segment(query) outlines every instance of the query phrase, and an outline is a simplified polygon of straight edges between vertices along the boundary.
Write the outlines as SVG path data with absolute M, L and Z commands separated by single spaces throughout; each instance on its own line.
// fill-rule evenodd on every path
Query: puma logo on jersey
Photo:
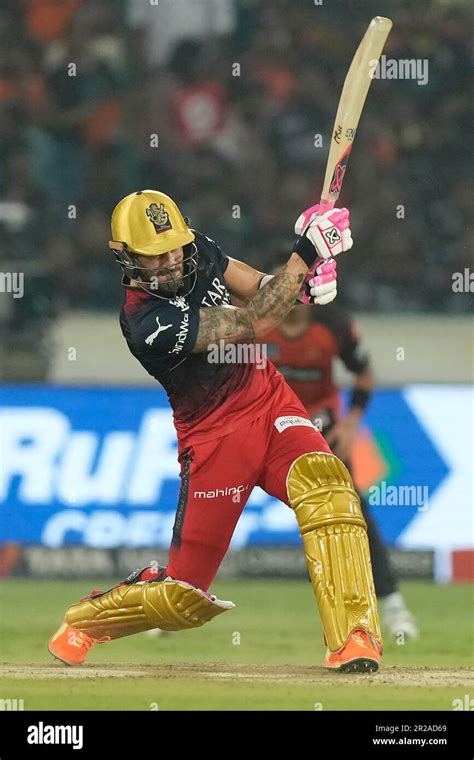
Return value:
M 155 339 L 159 334 L 160 332 L 172 327 L 172 324 L 170 324 L 162 326 L 160 324 L 159 316 L 157 316 L 156 321 L 158 325 L 158 329 L 156 330 L 148 336 L 145 340 L 146 344 L 151 346 L 153 343 Z

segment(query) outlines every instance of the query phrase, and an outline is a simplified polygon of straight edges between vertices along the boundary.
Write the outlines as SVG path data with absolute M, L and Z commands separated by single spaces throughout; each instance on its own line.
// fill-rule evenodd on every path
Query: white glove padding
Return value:
M 347 208 L 338 209 L 334 208 L 320 214 L 321 208 L 318 204 L 302 212 L 295 225 L 295 232 L 299 235 L 305 235 L 313 245 L 321 258 L 327 259 L 350 249 L 353 244 L 350 227 L 349 212 Z
M 314 272 L 308 273 L 307 277 L 296 299 L 302 303 L 324 305 L 334 300 L 337 294 L 337 274 L 336 261 L 332 259 L 320 263 Z

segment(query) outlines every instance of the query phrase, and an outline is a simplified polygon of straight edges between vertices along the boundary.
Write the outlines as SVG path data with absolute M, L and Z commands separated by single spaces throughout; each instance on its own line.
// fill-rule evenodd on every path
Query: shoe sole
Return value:
M 71 663 L 63 659 L 53 652 L 49 646 L 48 647 L 48 651 L 51 656 L 56 660 L 68 666 L 69 667 L 77 667 L 80 665 L 76 663 Z
M 340 665 L 333 666 L 323 665 L 327 670 L 331 670 L 340 673 L 348 674 L 349 673 L 369 673 L 376 672 L 379 668 L 379 664 L 375 659 L 360 657 L 349 661 Z

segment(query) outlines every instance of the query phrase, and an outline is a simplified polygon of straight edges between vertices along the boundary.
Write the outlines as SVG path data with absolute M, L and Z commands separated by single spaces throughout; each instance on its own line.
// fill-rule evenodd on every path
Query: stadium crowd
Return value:
M 25 272 L 25 298 L 14 300 L 0 310 L 0 321 L 11 335 L 25 329 L 33 342 L 40 327 L 66 308 L 111 309 L 121 301 L 117 268 L 107 252 L 110 212 L 117 201 L 137 187 L 162 189 L 177 200 L 196 228 L 215 238 L 226 252 L 261 268 L 278 251 L 290 249 L 293 223 L 300 211 L 314 202 L 322 182 L 332 125 L 345 73 L 368 20 L 379 11 L 375 2 L 336 4 L 271 0 L 1 0 L 0 21 L 0 270 Z M 340 263 L 340 303 L 358 310 L 463 312 L 468 301 L 452 291 L 452 273 L 469 266 L 474 234 L 468 222 L 473 200 L 469 144 L 472 127 L 472 99 L 469 56 L 472 13 L 469 3 L 396 0 L 396 23 L 385 52 L 388 58 L 428 60 L 428 81 L 380 79 L 371 90 L 341 199 L 351 210 L 356 249 Z

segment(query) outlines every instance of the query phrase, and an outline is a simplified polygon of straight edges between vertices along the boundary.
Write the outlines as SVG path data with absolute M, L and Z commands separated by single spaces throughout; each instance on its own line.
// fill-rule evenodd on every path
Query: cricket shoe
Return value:
M 394 592 L 378 600 L 379 607 L 382 623 L 392 636 L 398 639 L 400 637 L 410 639 L 416 639 L 419 635 L 419 630 L 414 617 L 409 611 L 406 606 L 404 598 L 400 592 Z
M 332 669 L 342 673 L 368 673 L 377 671 L 381 660 L 382 650 L 381 645 L 375 637 L 367 631 L 363 629 L 355 629 L 350 634 L 345 644 L 338 650 L 331 652 L 328 648 L 323 666 L 328 669 Z
M 48 645 L 49 652 L 57 659 L 70 666 L 75 666 L 83 664 L 90 649 L 97 643 L 102 643 L 106 641 L 110 641 L 110 637 L 104 637 L 100 639 L 94 638 L 70 626 L 64 621 L 56 632 L 49 640 Z

